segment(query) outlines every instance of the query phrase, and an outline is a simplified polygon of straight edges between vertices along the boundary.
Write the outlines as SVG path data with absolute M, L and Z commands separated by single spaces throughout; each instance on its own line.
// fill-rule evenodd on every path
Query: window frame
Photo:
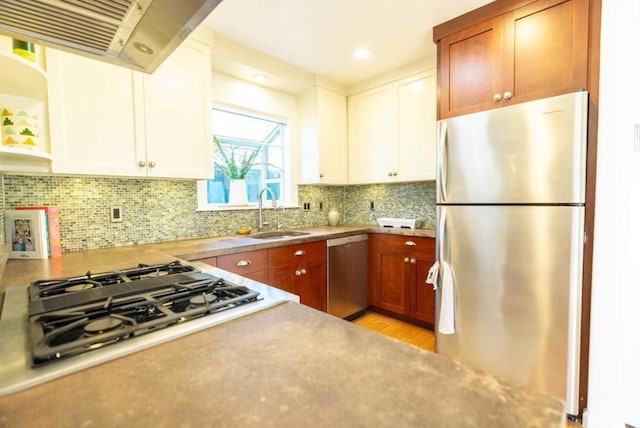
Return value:
M 215 109 L 279 123 L 283 125 L 282 136 L 282 146 L 283 164 L 284 168 L 282 182 L 282 188 L 280 195 L 279 207 L 293 207 L 297 206 L 297 201 L 296 192 L 294 192 L 295 183 L 291 171 L 293 152 L 291 136 L 292 119 L 272 115 L 262 112 L 230 105 L 216 103 L 211 106 L 211 115 Z M 251 202 L 246 206 L 232 206 L 227 203 L 208 203 L 207 188 L 208 179 L 198 180 L 196 184 L 197 190 L 197 211 L 253 210 L 258 209 L 258 202 Z M 272 208 L 272 205 L 270 201 L 263 201 L 263 208 L 268 209 Z M 214 154 L 217 149 L 213 140 L 213 132 L 210 143 L 214 146 Z M 213 172 L 211 179 L 215 173 L 215 166 Z M 265 182 L 269 183 L 266 177 Z

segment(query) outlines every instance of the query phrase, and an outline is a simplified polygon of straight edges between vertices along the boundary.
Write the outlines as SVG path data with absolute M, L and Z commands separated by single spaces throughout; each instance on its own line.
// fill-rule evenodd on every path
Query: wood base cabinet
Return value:
M 424 283 L 429 269 L 435 261 L 435 240 L 430 238 L 377 234 L 369 234 L 369 305 L 433 325 L 435 316 L 435 293 L 431 285 Z
M 260 250 L 250 251 L 197 260 L 245 277 L 283 290 L 298 295 L 301 303 L 319 310 L 326 312 L 327 308 L 327 251 L 326 240 L 316 242 L 304 243 Z
M 494 2 L 438 26 L 434 27 L 434 40 L 438 48 L 439 118 L 445 118 L 587 89 L 587 76 L 588 50 L 589 0 L 561 0 L 513 1 Z
M 306 243 L 268 249 L 269 279 L 268 284 L 300 296 L 300 303 L 325 312 L 327 308 L 327 253 L 326 241 Z
M 259 282 L 268 283 L 269 278 L 268 259 L 268 250 L 256 250 L 217 257 L 217 267 L 240 275 Z

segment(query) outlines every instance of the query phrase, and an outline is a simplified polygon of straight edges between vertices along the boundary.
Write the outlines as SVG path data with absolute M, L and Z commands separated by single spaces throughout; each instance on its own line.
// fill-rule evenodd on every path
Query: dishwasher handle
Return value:
M 369 235 L 365 234 L 361 234 L 359 235 L 355 235 L 338 238 L 330 239 L 327 240 L 327 247 L 331 247 L 336 246 L 343 245 L 356 242 L 367 241 Z

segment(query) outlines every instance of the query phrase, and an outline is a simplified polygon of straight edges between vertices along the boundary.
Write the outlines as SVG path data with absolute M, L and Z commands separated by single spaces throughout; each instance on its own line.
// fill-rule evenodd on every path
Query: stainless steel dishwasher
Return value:
M 367 253 L 367 234 L 357 235 L 327 240 L 328 262 L 328 292 L 327 307 L 328 313 L 349 320 L 359 317 L 367 307 Z

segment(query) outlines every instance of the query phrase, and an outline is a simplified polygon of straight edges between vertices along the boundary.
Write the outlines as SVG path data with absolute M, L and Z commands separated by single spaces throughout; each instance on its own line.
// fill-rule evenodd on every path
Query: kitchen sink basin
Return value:
M 296 231 L 288 230 L 278 230 L 276 231 L 260 232 L 250 236 L 251 238 L 258 239 L 280 239 L 300 236 L 309 235 L 309 232 Z

